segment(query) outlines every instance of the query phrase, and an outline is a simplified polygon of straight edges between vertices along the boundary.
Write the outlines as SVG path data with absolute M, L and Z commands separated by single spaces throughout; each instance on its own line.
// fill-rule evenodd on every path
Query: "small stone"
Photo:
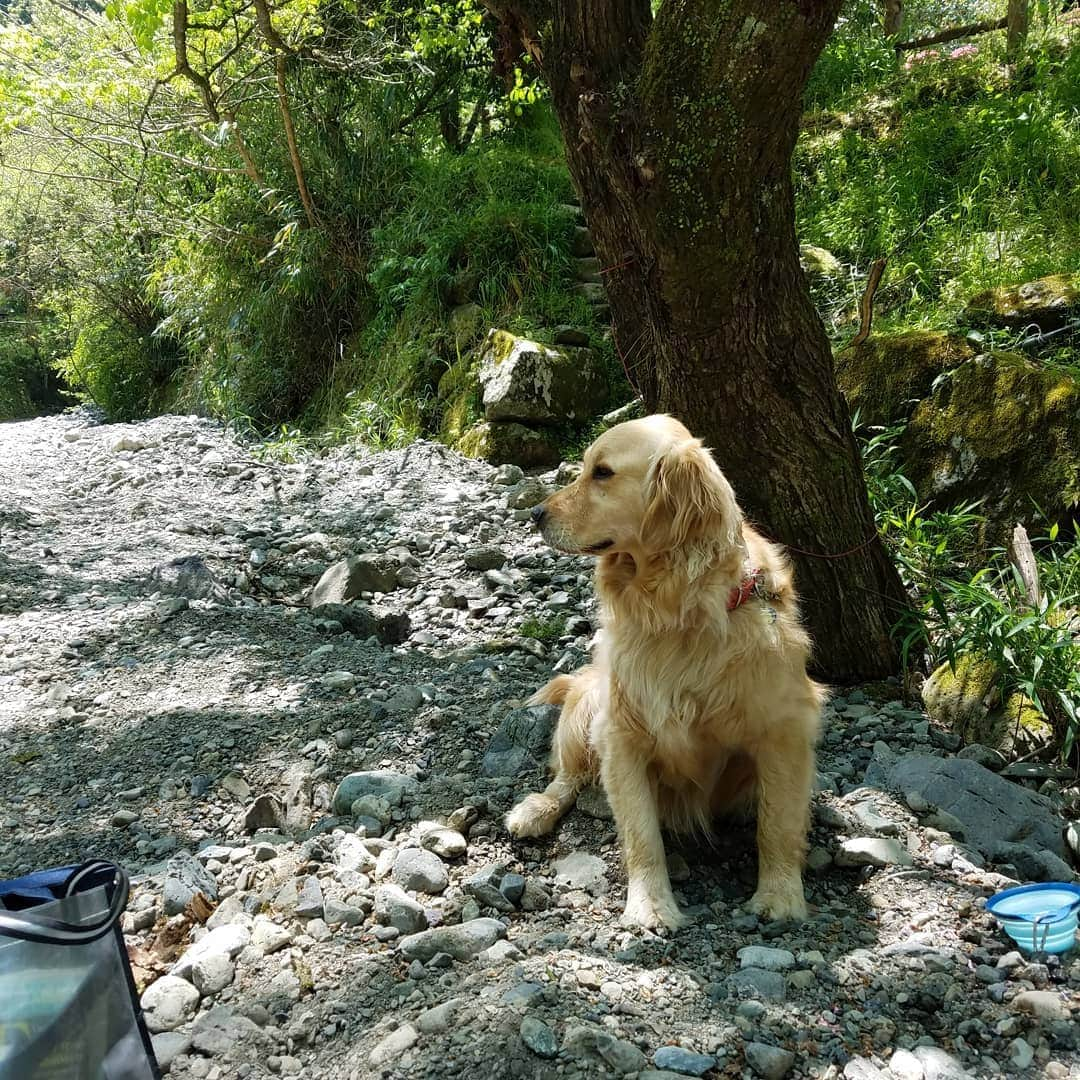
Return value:
M 138 812 L 129 810 L 120 810 L 110 817 L 110 823 L 113 827 L 120 828 L 125 828 L 138 821 L 140 816 Z
M 441 893 L 446 889 L 449 879 L 445 865 L 434 853 L 423 849 L 412 848 L 401 851 L 394 863 L 392 874 L 394 881 L 404 889 L 434 895 Z
M 782 1001 L 786 1000 L 787 986 L 785 978 L 780 973 L 752 967 L 748 967 L 728 977 L 726 983 L 731 991 L 738 997 L 755 997 L 768 1001 Z
M 419 828 L 421 846 L 444 859 L 452 859 L 461 857 L 466 853 L 467 843 L 464 836 L 459 832 L 433 822 L 421 822 Z
M 520 1037 L 527 1047 L 534 1053 L 543 1058 L 553 1058 L 557 1056 L 559 1048 L 558 1040 L 552 1030 L 538 1018 L 527 1015 L 522 1020 L 520 1027 Z
M 1010 1062 L 1017 1070 L 1022 1071 L 1030 1066 L 1034 1058 L 1034 1049 L 1022 1038 L 1016 1038 L 1008 1045 L 1008 1057 Z
M 936 1046 L 916 1046 L 913 1052 L 923 1069 L 925 1080 L 969 1080 L 969 1075 L 960 1062 L 945 1050 Z
M 877 837 L 862 837 L 843 840 L 835 857 L 836 865 L 844 867 L 854 867 L 865 866 L 882 867 L 896 865 L 909 866 L 914 862 L 906 850 L 895 838 Z
M 190 1034 L 173 1031 L 164 1031 L 150 1036 L 155 1059 L 161 1069 L 167 1072 L 176 1058 L 190 1050 L 192 1043 L 192 1038 Z
M 324 918 L 327 925 L 332 927 L 340 925 L 353 926 L 361 925 L 365 919 L 365 913 L 363 909 L 350 904 L 341 902 L 333 898 L 326 898 L 324 905 Z
M 558 884 L 570 889 L 580 889 L 596 895 L 603 895 L 607 890 L 606 865 L 601 858 L 581 851 L 575 851 L 564 857 L 555 861 L 552 867 Z
M 862 1057 L 854 1057 L 845 1064 L 843 1075 L 846 1080 L 885 1080 L 885 1075 L 869 1059 Z
M 324 911 L 324 899 L 320 883 L 317 877 L 310 875 L 305 880 L 298 894 L 295 912 L 297 917 L 303 919 L 322 918 Z
M 144 992 L 140 1001 L 144 1014 L 148 1030 L 153 1033 L 173 1030 L 194 1016 L 199 1000 L 199 991 L 187 980 L 171 975 L 165 975 L 155 981 Z
M 507 555 L 500 548 L 490 545 L 467 549 L 463 557 L 466 566 L 473 570 L 484 571 L 498 569 L 505 565 L 507 561 Z
M 460 924 L 426 930 L 400 939 L 398 948 L 406 959 L 419 959 L 426 963 L 438 953 L 446 953 L 458 961 L 470 959 L 489 947 L 506 935 L 506 927 L 498 920 L 487 918 L 478 918 Z
M 200 957 L 191 967 L 191 981 L 203 996 L 212 996 L 232 983 L 235 972 L 235 966 L 228 954 L 219 952 Z
M 911 1051 L 901 1048 L 894 1052 L 888 1063 L 890 1074 L 898 1080 L 923 1080 L 924 1076 L 923 1067 L 919 1060 Z
M 693 1076 L 701 1076 L 706 1072 L 716 1066 L 716 1059 L 711 1056 L 691 1051 L 679 1046 L 671 1045 L 658 1048 L 653 1057 L 654 1063 L 658 1069 L 664 1069 L 681 1074 Z
M 260 794 L 245 811 L 244 820 L 244 829 L 249 834 L 253 834 L 262 829 L 280 830 L 284 828 L 285 818 L 285 811 L 280 801 L 274 794 Z
M 164 911 L 167 916 L 182 913 L 197 894 L 202 894 L 208 901 L 216 901 L 218 895 L 216 882 L 212 874 L 205 868 L 188 852 L 180 851 L 167 862 L 163 892 Z
M 413 1025 L 406 1023 L 379 1042 L 371 1052 L 369 1056 L 370 1064 L 377 1067 L 394 1061 L 419 1040 L 419 1033 Z
M 795 956 L 789 951 L 784 949 L 761 946 L 748 946 L 738 950 L 737 954 L 741 968 L 758 968 L 775 972 L 787 970 L 795 966 Z
M 356 682 L 356 677 L 352 672 L 340 670 L 328 673 L 320 678 L 320 682 L 322 686 L 328 689 L 341 690 L 349 690 L 353 688 Z
M 333 799 L 332 808 L 334 814 L 343 817 L 349 815 L 353 801 L 364 795 L 375 795 L 385 798 L 392 807 L 400 806 L 405 796 L 413 794 L 419 785 L 415 778 L 390 770 L 375 770 L 354 773 L 345 777 L 338 786 Z
M 398 885 L 388 883 L 379 887 L 375 894 L 375 915 L 378 920 L 395 928 L 402 934 L 416 934 L 428 927 L 428 920 L 422 907 Z
M 251 935 L 251 946 L 259 953 L 263 955 L 269 955 L 281 949 L 291 942 L 293 937 L 293 932 L 268 918 L 260 915 L 256 916 Z
M 426 1034 L 432 1034 L 444 1031 L 449 1027 L 457 1013 L 461 1010 L 464 1003 L 462 998 L 454 998 L 426 1010 L 417 1017 L 416 1026 L 419 1031 Z
M 757 1042 L 748 1042 L 745 1048 L 746 1061 L 757 1075 L 767 1080 L 782 1080 L 794 1066 L 795 1056 L 792 1052 L 782 1048 Z
M 1012 1000 L 1011 1005 L 1013 1009 L 1030 1014 L 1041 1020 L 1068 1020 L 1070 1016 L 1070 1011 L 1065 1001 L 1055 992 L 1040 990 L 1026 990 L 1017 994 Z

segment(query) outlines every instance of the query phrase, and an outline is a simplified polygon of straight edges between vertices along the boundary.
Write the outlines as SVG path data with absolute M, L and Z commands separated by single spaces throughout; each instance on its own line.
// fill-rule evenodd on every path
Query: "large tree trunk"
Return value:
M 906 600 L 902 586 L 876 535 L 847 409 L 835 383 L 830 345 L 811 301 L 798 257 L 790 166 L 806 79 L 833 25 L 842 0 L 663 0 L 654 21 L 649 0 L 489 0 L 544 69 L 564 135 L 568 161 L 605 274 L 618 348 L 649 409 L 672 412 L 709 443 L 753 521 L 792 552 L 822 675 L 839 682 L 885 676 L 898 670 L 898 653 L 889 632 Z

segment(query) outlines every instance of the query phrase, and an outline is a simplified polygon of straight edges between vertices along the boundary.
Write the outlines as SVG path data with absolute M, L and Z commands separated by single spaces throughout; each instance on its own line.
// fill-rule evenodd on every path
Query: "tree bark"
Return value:
M 812 304 L 799 261 L 790 166 L 806 79 L 835 21 L 842 0 L 665 0 L 653 20 L 649 0 L 487 0 L 542 66 L 563 131 L 568 161 L 605 275 L 619 351 L 649 410 L 671 411 L 710 445 L 752 520 L 792 552 L 820 673 L 837 683 L 895 674 L 900 660 L 889 632 L 907 601 L 898 577 L 877 536 L 845 403 L 836 387 L 828 338 Z
M 886 37 L 892 40 L 898 39 L 902 31 L 904 14 L 903 7 L 903 0 L 884 0 L 883 26 Z
M 1028 0 L 1008 0 L 1007 15 L 1007 55 L 1010 61 L 1016 61 L 1023 47 L 1027 35 L 1028 27 L 1029 7 Z

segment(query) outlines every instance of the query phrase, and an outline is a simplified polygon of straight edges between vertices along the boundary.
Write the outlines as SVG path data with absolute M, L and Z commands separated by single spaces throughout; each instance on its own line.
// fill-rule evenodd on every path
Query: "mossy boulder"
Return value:
M 1018 285 L 998 287 L 979 293 L 970 300 L 965 311 L 966 321 L 974 325 L 1017 329 L 1033 325 L 1044 331 L 1056 329 L 1080 315 L 1080 282 L 1076 276 L 1059 274 Z
M 482 417 L 482 404 L 479 382 L 477 376 L 477 357 L 469 352 L 448 368 L 439 380 L 437 396 L 440 413 L 439 433 L 441 440 L 454 447 L 466 431 Z
M 547 467 L 557 464 L 561 458 L 560 446 L 551 434 L 513 422 L 495 422 L 481 421 L 468 429 L 456 441 L 456 448 L 467 456 L 484 460 L 492 464 L 514 464 L 526 469 Z
M 1000 672 L 990 659 L 973 655 L 958 658 L 954 668 L 946 663 L 937 668 L 923 686 L 923 702 L 931 719 L 956 733 L 965 745 L 977 744 L 1008 752 L 1018 743 L 1042 745 L 1052 741 L 1052 729 L 1028 697 L 1015 692 L 1002 701 Z
M 1031 522 L 1037 507 L 1052 520 L 1066 520 L 1076 514 L 1080 496 L 1080 383 L 1064 371 L 1043 367 L 1017 354 L 997 353 L 980 356 L 952 369 L 915 408 L 900 444 L 905 470 L 922 500 L 940 505 L 979 500 L 994 533 L 1005 534 L 1017 522 Z
M 942 332 L 914 331 L 906 333 L 872 338 L 860 345 L 843 349 L 835 358 L 837 380 L 852 410 L 858 409 L 862 421 L 874 425 L 885 425 L 909 416 L 917 402 L 928 395 L 935 380 L 942 372 L 956 367 L 975 356 L 974 351 L 963 338 Z
M 502 330 L 491 330 L 480 351 L 479 376 L 486 420 L 548 425 L 585 422 L 604 410 L 609 396 L 609 387 L 603 367 L 590 349 L 565 347 L 557 349 L 521 338 Z

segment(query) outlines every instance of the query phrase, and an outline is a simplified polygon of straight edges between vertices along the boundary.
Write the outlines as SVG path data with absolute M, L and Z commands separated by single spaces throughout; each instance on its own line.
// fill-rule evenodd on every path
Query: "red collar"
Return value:
M 729 612 L 734 610 L 750 600 L 757 592 L 762 576 L 761 568 L 751 568 L 739 585 L 730 591 L 726 606 Z

